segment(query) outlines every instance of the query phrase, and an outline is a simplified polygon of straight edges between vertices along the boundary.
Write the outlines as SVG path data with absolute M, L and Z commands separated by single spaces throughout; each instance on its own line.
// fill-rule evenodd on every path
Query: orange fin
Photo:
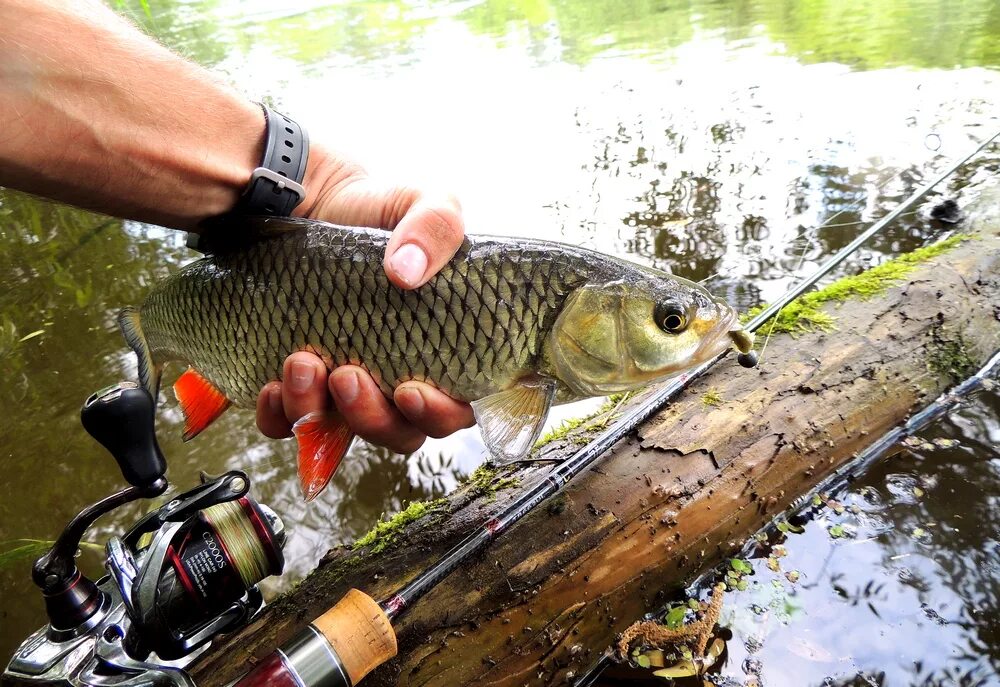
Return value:
M 314 412 L 303 417 L 294 424 L 293 431 L 298 442 L 298 474 L 305 502 L 313 500 L 327 485 L 353 441 L 354 435 L 346 423 L 338 414 Z
M 174 384 L 173 388 L 185 418 L 185 427 L 183 438 L 187 442 L 207 427 L 231 405 L 231 401 L 218 389 L 193 368 L 189 368 Z

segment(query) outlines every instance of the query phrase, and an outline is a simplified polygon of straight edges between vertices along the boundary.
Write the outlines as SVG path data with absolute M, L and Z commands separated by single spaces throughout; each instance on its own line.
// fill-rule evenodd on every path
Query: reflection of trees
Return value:
M 527 35 L 532 56 L 554 54 L 545 48 L 554 41 L 559 44 L 558 59 L 575 64 L 585 64 L 612 46 L 615 50 L 659 52 L 687 43 L 697 31 L 721 33 L 729 41 L 754 37 L 755 27 L 763 26 L 769 37 L 806 62 L 838 62 L 866 69 L 900 65 L 949 68 L 956 64 L 987 65 L 1000 63 L 1000 6 L 992 0 L 967 0 L 958 7 L 947 0 L 935 0 L 912 12 L 900 12 L 894 0 L 735 0 L 722 3 L 709 0 L 669 3 L 647 0 L 625 3 L 615 0 L 483 0 L 453 14 L 451 1 L 433 0 L 427 4 L 409 0 L 350 1 L 323 5 L 304 11 L 275 12 L 271 6 L 255 15 L 233 15 L 234 2 L 219 0 L 158 0 L 149 3 L 153 17 L 147 17 L 139 0 L 115 0 L 119 8 L 161 39 L 204 64 L 219 64 L 233 48 L 245 50 L 258 40 L 267 43 L 278 53 L 310 65 L 336 54 L 365 59 L 393 58 L 410 53 L 414 42 L 443 17 L 460 19 L 471 31 L 501 39 L 512 33 Z M 878 27 L 877 31 L 864 31 L 864 41 L 846 27 Z
M 658 178 L 649 182 L 649 189 L 634 199 L 639 208 L 629 212 L 623 220 L 624 224 L 635 229 L 634 237 L 628 244 L 629 252 L 644 256 L 652 262 L 669 265 L 671 272 L 695 280 L 700 280 L 713 274 L 725 247 L 725 237 L 720 227 L 715 224 L 713 217 L 719 206 L 718 188 L 720 184 L 704 176 L 697 176 L 685 171 L 673 180 L 669 188 L 663 189 Z
M 880 671 L 870 673 L 866 671 L 860 671 L 857 675 L 845 678 L 835 679 L 831 679 L 823 682 L 823 687 L 883 687 L 886 683 L 886 674 Z
M 950 654 L 959 649 L 958 659 L 941 669 L 941 660 L 915 664 L 913 685 L 986 685 L 990 679 L 986 675 L 1000 671 L 1000 585 L 996 584 L 1000 554 L 1000 502 L 994 496 L 1000 492 L 1000 470 L 996 461 L 984 460 L 984 456 L 997 455 L 991 444 L 1000 416 L 1000 397 L 994 394 L 981 396 L 982 403 L 945 420 L 927 432 L 926 436 L 961 440 L 961 447 L 935 449 L 922 454 L 904 453 L 890 461 L 876 462 L 862 480 L 865 485 L 885 485 L 891 474 L 906 470 L 914 474 L 929 473 L 936 482 L 928 497 L 911 502 L 904 499 L 883 510 L 883 515 L 893 519 L 894 531 L 883 544 L 883 564 L 888 570 L 898 566 L 894 561 L 897 557 L 912 554 L 916 545 L 910 535 L 918 527 L 929 533 L 919 541 L 919 552 L 934 562 L 924 567 L 910 566 L 899 581 L 914 588 L 927 606 L 922 610 L 930 622 L 945 622 L 962 628 L 963 647 L 941 647 Z M 938 588 L 948 589 L 960 598 L 962 605 L 943 618 L 936 613 L 935 596 Z

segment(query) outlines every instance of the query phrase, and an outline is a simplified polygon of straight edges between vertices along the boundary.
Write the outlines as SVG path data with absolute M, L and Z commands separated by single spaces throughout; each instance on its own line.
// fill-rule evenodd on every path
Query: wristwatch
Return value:
M 305 199 L 305 190 L 302 185 L 308 158 L 309 147 L 308 136 L 304 128 L 290 118 L 262 104 L 266 122 L 266 135 L 263 157 L 259 166 L 253 170 L 249 181 L 233 210 L 222 216 L 206 220 L 201 224 L 205 227 L 222 222 L 223 226 L 235 216 L 259 215 L 263 216 L 286 217 Z M 187 247 L 204 254 L 208 249 L 204 240 L 204 232 L 187 234 Z
M 292 210 L 305 199 L 305 190 L 301 184 L 305 174 L 309 149 L 308 135 L 304 128 L 290 118 L 262 104 L 266 122 L 266 136 L 263 157 L 259 166 L 253 170 L 248 184 L 233 212 L 242 215 L 261 215 L 281 217 L 290 216 Z

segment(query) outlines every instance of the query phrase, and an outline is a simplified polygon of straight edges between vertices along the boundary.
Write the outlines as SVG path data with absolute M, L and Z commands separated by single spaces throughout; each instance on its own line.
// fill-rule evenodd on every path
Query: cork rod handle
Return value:
M 340 658 L 353 684 L 357 685 L 369 672 L 397 654 L 396 638 L 389 620 L 377 602 L 366 594 L 353 588 L 333 607 L 311 623 L 329 642 Z

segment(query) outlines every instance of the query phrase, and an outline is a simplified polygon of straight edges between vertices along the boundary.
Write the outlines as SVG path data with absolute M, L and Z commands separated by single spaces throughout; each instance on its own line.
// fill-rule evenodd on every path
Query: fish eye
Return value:
M 686 328 L 688 323 L 685 311 L 676 303 L 668 302 L 657 304 L 654 313 L 654 319 L 657 325 L 664 331 L 668 333 L 675 334 L 681 333 Z

